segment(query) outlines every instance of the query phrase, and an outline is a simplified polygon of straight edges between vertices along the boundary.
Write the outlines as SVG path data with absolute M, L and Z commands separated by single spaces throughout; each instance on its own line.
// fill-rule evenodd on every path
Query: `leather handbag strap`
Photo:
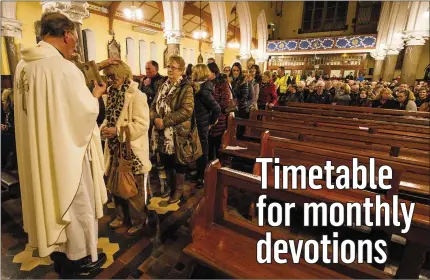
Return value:
M 130 131 L 128 126 L 126 126 L 120 128 L 120 134 L 122 138 L 124 134 L 125 131 L 125 137 L 126 137 L 125 141 L 126 147 L 126 157 L 127 159 L 131 159 L 131 150 L 130 135 Z M 122 143 L 120 139 L 120 156 L 122 159 Z

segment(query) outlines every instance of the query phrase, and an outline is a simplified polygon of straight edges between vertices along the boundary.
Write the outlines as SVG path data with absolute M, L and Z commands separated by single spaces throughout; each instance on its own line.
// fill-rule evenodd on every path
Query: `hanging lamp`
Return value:
M 236 27 L 237 13 L 237 1 L 236 4 L 234 12 L 235 14 L 234 23 L 234 37 L 233 42 L 229 42 L 227 45 L 228 48 L 236 49 L 240 48 L 240 43 L 236 41 L 236 31 L 237 25 Z
M 124 14 L 127 19 L 134 20 L 142 20 L 143 18 L 143 12 L 138 8 L 134 5 L 134 1 L 133 1 L 131 6 L 124 9 Z

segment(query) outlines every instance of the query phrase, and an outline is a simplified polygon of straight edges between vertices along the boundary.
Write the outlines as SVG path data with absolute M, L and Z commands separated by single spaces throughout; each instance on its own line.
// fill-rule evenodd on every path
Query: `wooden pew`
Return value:
M 253 161 L 259 154 L 261 157 L 261 147 L 257 143 L 242 141 L 235 139 L 237 125 L 243 125 L 250 129 L 263 131 L 260 137 L 260 141 L 264 141 L 263 137 L 269 130 L 271 135 L 282 137 L 296 143 L 298 147 L 303 147 L 302 149 L 312 148 L 316 147 L 324 152 L 325 156 L 328 160 L 333 152 L 344 153 L 349 156 L 352 154 L 357 154 L 381 160 L 388 160 L 397 164 L 401 165 L 404 171 L 400 187 L 402 197 L 407 197 L 414 201 L 426 201 L 430 200 L 430 191 L 428 182 L 429 180 L 428 175 L 430 163 L 427 159 L 408 159 L 392 157 L 387 154 L 376 153 L 367 149 L 363 150 L 357 149 L 357 144 L 347 147 L 328 143 L 335 141 L 346 141 L 340 139 L 345 136 L 342 134 L 328 134 L 326 135 L 322 134 L 323 144 L 314 142 L 301 142 L 299 141 L 307 138 L 301 137 L 299 133 L 310 133 L 311 136 L 314 132 L 304 129 L 294 129 L 289 131 L 274 124 L 263 124 L 247 120 L 237 119 L 230 116 L 228 120 L 228 128 L 223 137 L 222 147 L 220 151 L 223 165 L 230 166 L 232 158 L 245 158 Z M 248 148 L 245 150 L 230 151 L 226 149 L 227 146 L 238 146 Z M 360 137 L 355 140 L 360 142 Z
M 352 164 L 352 159 L 357 158 L 361 164 L 368 162 L 370 157 L 364 153 L 360 153 L 356 151 L 352 152 L 348 155 L 346 151 L 340 152 L 334 151 L 328 156 L 324 150 L 301 143 L 299 144 L 287 139 L 271 137 L 267 131 L 262 137 L 261 152 L 260 157 L 269 157 L 267 158 L 280 157 L 280 165 L 303 165 L 308 168 L 313 165 L 323 166 L 328 159 L 335 166 L 342 164 L 348 166 L 351 170 Z M 425 253 L 430 249 L 430 239 L 424 236 L 430 236 L 430 209 L 428 202 L 424 204 L 416 203 L 414 218 L 417 227 L 405 234 L 401 233 L 399 229 L 392 226 L 389 228 L 383 228 L 387 233 L 400 235 L 404 237 L 408 240 L 406 247 L 406 254 L 399 267 L 397 278 L 408 278 L 414 275 L 417 279 L 420 271 L 420 267 L 425 259 Z M 383 159 L 379 158 L 374 160 L 377 166 L 383 165 L 387 165 L 391 167 L 393 171 L 393 176 L 391 181 L 392 189 L 385 194 L 386 201 L 392 201 L 392 195 L 399 195 L 400 184 L 407 171 L 411 171 L 407 165 L 400 163 L 395 158 L 389 158 Z M 261 175 L 261 164 L 256 163 L 253 173 L 256 175 Z M 269 184 L 273 185 L 274 177 L 273 169 L 268 172 L 268 180 Z M 430 178 L 430 169 L 427 165 L 422 173 L 427 175 L 427 183 Z M 422 192 L 423 195 L 429 196 L 428 183 L 426 192 Z M 321 191 L 318 195 L 329 195 L 329 191 L 325 194 Z M 345 198 L 344 202 L 348 202 L 352 198 Z M 363 194 L 361 192 L 358 197 Z M 422 238 L 426 238 L 425 242 Z
M 186 254 L 201 264 L 221 272 L 229 277 L 238 278 L 343 278 L 351 277 L 370 278 L 388 278 L 389 276 L 367 264 L 338 264 L 334 265 L 316 264 L 309 265 L 304 262 L 294 264 L 290 261 L 286 264 L 258 264 L 256 260 L 256 240 L 263 238 L 266 231 L 271 230 L 266 227 L 259 227 L 230 215 L 227 209 L 228 187 L 248 191 L 258 195 L 265 194 L 269 197 L 286 202 L 294 202 L 298 205 L 302 205 L 307 202 L 324 202 L 328 204 L 336 202 L 344 203 L 351 202 L 363 203 L 365 198 L 374 198 L 375 194 L 367 191 L 339 190 L 334 191 L 326 190 L 275 190 L 272 185 L 266 190 L 261 190 L 261 178 L 253 175 L 235 171 L 228 168 L 220 168 L 219 161 L 214 161 L 207 167 L 205 175 L 205 192 L 204 196 L 198 205 L 191 219 L 192 241 L 184 250 Z M 424 237 L 429 235 L 429 205 L 417 205 L 410 232 L 403 235 L 409 240 L 406 248 L 407 254 L 400 265 L 397 275 L 406 278 L 417 278 L 423 259 L 424 254 L 430 245 L 430 239 Z M 273 231 L 272 239 L 294 239 L 287 235 Z M 393 228 L 383 228 L 389 233 L 399 233 L 399 229 Z
M 270 115 L 270 112 L 253 112 L 251 120 L 262 125 L 258 127 L 250 126 L 247 130 L 247 136 L 259 138 L 262 132 L 267 129 L 271 131 L 271 135 L 286 138 L 294 137 L 290 135 L 298 134 L 300 141 L 319 143 L 323 145 L 328 145 L 327 148 L 337 145 L 344 147 L 350 147 L 356 149 L 363 149 L 390 155 L 395 156 L 401 155 L 408 158 L 419 158 L 428 162 L 430 155 L 430 139 L 418 138 L 414 137 L 388 134 L 370 133 L 360 128 L 362 126 L 350 126 L 346 128 L 340 128 L 320 126 L 312 126 L 312 122 L 305 120 L 296 120 L 295 122 L 283 121 L 279 119 L 267 121 L 266 120 L 256 121 L 256 117 L 261 116 Z
M 418 118 L 423 118 L 430 119 L 430 112 L 414 112 L 402 110 L 375 108 L 366 107 L 348 106 L 336 105 L 334 106 L 330 104 L 316 104 L 297 102 L 289 102 L 288 107 L 304 108 L 311 109 L 315 109 L 342 112 L 340 111 L 349 112 L 355 112 L 366 113 L 372 115 L 378 115 L 401 116 L 410 116 Z
M 272 110 L 291 113 L 306 114 L 311 114 L 317 116 L 327 116 L 348 118 L 352 119 L 355 118 L 360 120 L 363 119 L 369 119 L 377 121 L 393 122 L 398 123 L 408 124 L 429 126 L 430 122 L 429 118 L 418 118 L 410 116 L 395 116 L 391 115 L 371 114 L 364 112 L 335 111 L 335 107 L 333 110 L 323 110 L 315 108 L 292 107 L 288 106 L 275 106 Z M 336 107 L 338 106 L 330 105 Z M 371 110 L 375 108 L 370 108 Z
M 308 264 L 302 259 L 299 264 L 294 264 L 289 256 L 287 264 L 277 264 L 273 262 L 269 264 L 259 264 L 256 259 L 256 246 L 258 239 L 264 238 L 265 232 L 272 229 L 265 227 L 259 227 L 229 214 L 227 209 L 228 187 L 250 191 L 261 194 L 267 194 L 272 197 L 278 197 L 283 198 L 288 196 L 285 192 L 273 189 L 266 191 L 261 190 L 260 178 L 247 173 L 234 171 L 228 168 L 222 168 L 217 160 L 208 165 L 205 175 L 205 192 L 204 196 L 196 208 L 191 220 L 192 242 L 184 248 L 184 253 L 203 265 L 220 272 L 230 278 L 251 278 L 255 279 L 270 278 L 276 279 L 303 278 L 313 279 L 318 278 L 334 278 L 341 279 L 353 277 L 359 275 L 366 278 L 388 278 L 386 274 L 368 265 L 358 263 L 346 266 L 342 264 L 332 265 Z M 291 239 L 292 236 L 272 231 L 273 239 Z M 335 271 L 335 269 L 346 271 L 351 275 L 346 275 Z
M 405 124 L 364 119 L 356 119 L 327 116 L 316 116 L 311 114 L 293 113 L 287 113 L 279 111 L 253 110 L 250 115 L 250 120 L 254 121 L 300 123 L 312 127 L 331 127 L 341 129 L 358 128 L 363 127 L 362 131 L 366 131 L 371 134 L 394 135 L 406 136 L 419 138 L 430 139 L 430 126 Z
M 356 158 L 362 163 L 368 163 L 370 158 L 375 158 L 375 165 L 389 165 L 393 170 L 393 188 L 390 193 L 398 194 L 399 189 L 404 193 L 411 195 L 415 195 L 430 199 L 430 191 L 428 182 L 430 178 L 430 164 L 426 162 L 411 164 L 409 161 L 393 157 L 385 156 L 380 155 L 376 156 L 365 151 L 361 151 L 341 148 L 334 150 L 327 150 L 323 147 L 319 147 L 309 143 L 301 143 L 287 139 L 270 136 L 270 132 L 266 131 L 261 139 L 261 148 L 259 157 L 269 157 L 267 158 L 279 157 L 281 160 L 280 164 L 285 165 L 303 165 L 308 168 L 314 165 L 324 166 L 326 161 L 332 161 L 333 165 L 346 165 L 352 168 L 352 159 Z M 253 173 L 260 176 L 260 164 L 255 164 Z M 273 180 L 273 173 L 269 173 L 269 180 Z

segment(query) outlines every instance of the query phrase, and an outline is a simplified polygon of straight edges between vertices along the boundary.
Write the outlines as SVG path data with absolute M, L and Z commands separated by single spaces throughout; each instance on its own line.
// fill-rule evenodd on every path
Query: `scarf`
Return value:
M 128 89 L 130 84 L 130 80 L 126 80 L 122 86 L 118 89 L 116 88 L 110 87 L 109 92 L 106 111 L 107 127 L 116 127 L 116 124 L 124 105 L 125 97 L 125 93 Z M 118 157 L 119 155 L 118 151 L 119 149 L 119 141 L 118 136 L 111 138 L 107 139 L 107 141 L 111 158 Z M 133 174 L 138 174 L 143 166 L 142 162 L 134 155 L 133 151 L 131 151 L 133 166 L 132 170 Z M 122 145 L 122 155 L 124 159 L 126 155 L 126 145 Z M 118 164 L 118 161 L 113 160 L 114 163 Z M 114 168 L 119 167 L 117 166 L 113 166 Z
M 171 155 L 175 153 L 174 136 L 174 127 L 165 127 L 161 132 L 154 125 L 152 129 L 151 146 L 154 153 L 159 152 Z M 171 102 L 174 96 L 175 90 L 179 87 L 182 80 L 181 76 L 173 85 L 170 80 L 167 80 L 161 87 L 160 91 L 156 100 L 155 99 L 156 104 L 155 108 L 158 115 L 162 119 L 172 113 Z

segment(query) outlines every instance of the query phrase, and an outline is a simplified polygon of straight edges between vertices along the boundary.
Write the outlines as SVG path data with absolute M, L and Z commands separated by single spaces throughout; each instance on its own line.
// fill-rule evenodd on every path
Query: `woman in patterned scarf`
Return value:
M 123 158 L 126 156 L 126 145 L 121 145 L 121 150 L 119 143 L 125 141 L 125 134 L 120 136 L 120 129 L 127 126 L 130 132 L 131 152 L 133 164 L 132 171 L 138 185 L 138 195 L 132 198 L 125 200 L 119 197 L 113 196 L 116 210 L 116 217 L 110 224 L 110 228 L 118 228 L 131 221 L 131 226 L 126 233 L 129 235 L 134 235 L 141 230 L 146 219 L 145 205 L 147 200 L 148 195 L 146 186 L 148 173 L 151 169 L 151 163 L 149 157 L 148 128 L 149 130 L 149 109 L 146 97 L 138 88 L 138 84 L 132 80 L 132 72 L 128 65 L 120 60 L 117 65 L 111 65 L 104 69 L 104 74 L 108 77 L 108 81 L 110 85 L 108 89 L 108 97 L 106 109 L 106 117 L 101 127 L 101 133 L 107 139 L 104 152 L 105 156 L 105 173 L 110 174 L 110 168 L 116 168 L 118 164 L 118 160 L 121 151 Z
M 169 58 L 167 68 L 168 78 L 160 88 L 151 106 L 150 113 L 150 118 L 154 125 L 151 138 L 151 146 L 154 153 L 158 156 L 161 163 L 165 168 L 167 179 L 167 189 L 162 195 L 163 198 L 170 197 L 167 203 L 175 203 L 179 201 L 182 195 L 186 166 L 178 162 L 175 153 L 178 147 L 175 147 L 175 134 L 185 136 L 189 134 L 191 127 L 191 119 L 194 108 L 194 101 L 192 84 L 186 77 L 182 75 L 185 69 L 185 62 L 183 58 L 177 55 L 173 55 Z M 170 196 L 172 190 L 174 190 L 173 194 Z

